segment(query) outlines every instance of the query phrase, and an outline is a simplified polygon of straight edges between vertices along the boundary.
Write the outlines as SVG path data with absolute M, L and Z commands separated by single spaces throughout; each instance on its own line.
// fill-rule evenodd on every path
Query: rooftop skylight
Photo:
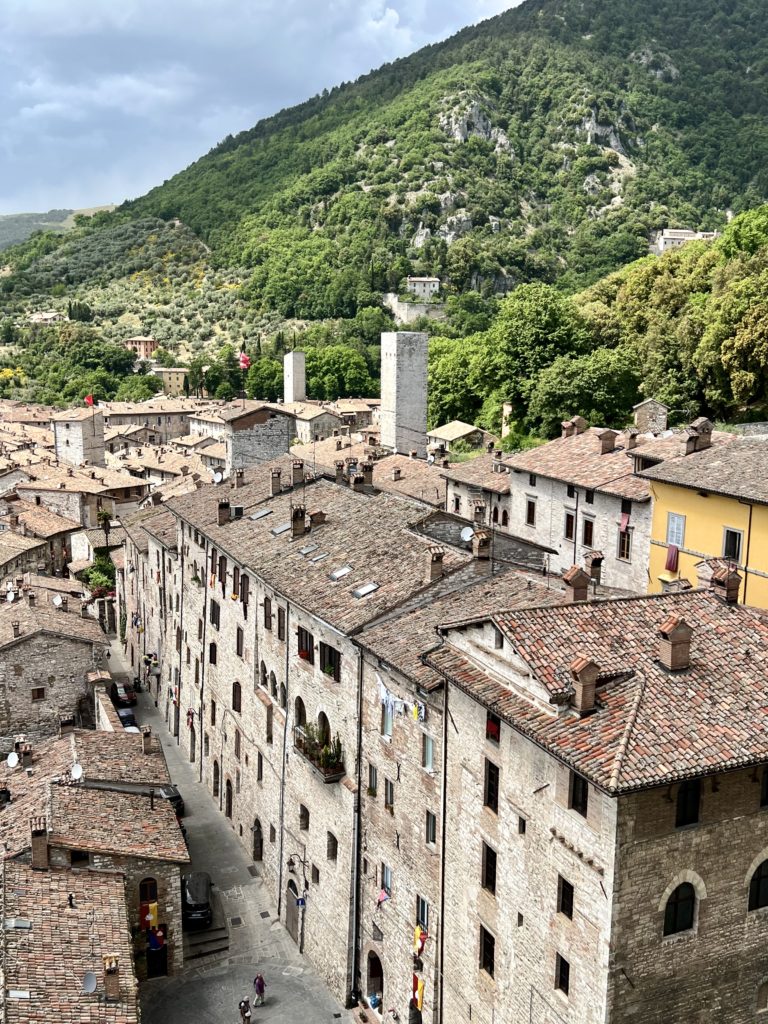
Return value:
M 262 509 L 248 517 L 252 520 L 259 520 L 264 518 L 272 514 L 272 509 Z
M 333 571 L 329 575 L 329 577 L 332 581 L 337 582 L 347 575 L 352 571 L 352 567 L 348 565 L 345 565 Z
M 272 535 L 277 537 L 285 533 L 291 529 L 291 522 L 287 522 L 275 527 L 271 529 Z
M 364 584 L 352 591 L 352 594 L 355 598 L 360 599 L 374 592 L 379 589 L 379 584 L 375 582 L 371 582 Z

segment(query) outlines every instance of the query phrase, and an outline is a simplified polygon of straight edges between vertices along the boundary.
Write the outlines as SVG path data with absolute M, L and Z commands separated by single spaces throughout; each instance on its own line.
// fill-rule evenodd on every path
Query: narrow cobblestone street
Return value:
M 139 693 L 136 717 L 139 724 L 148 724 L 161 741 L 171 776 L 185 800 L 185 819 L 193 870 L 208 871 L 216 888 L 230 931 L 229 950 L 189 961 L 182 975 L 143 982 L 141 991 L 142 1019 L 147 1024 L 239 1024 L 238 1003 L 246 996 L 253 1000 L 252 978 L 260 971 L 267 982 L 266 1005 L 254 1009 L 253 1020 L 298 1024 L 323 1024 L 337 1020 L 351 1021 L 353 1016 L 339 1005 L 313 971 L 277 918 L 277 911 L 260 879 L 250 872 L 253 867 L 223 814 L 197 779 L 195 767 L 184 760 L 158 709 L 148 693 Z M 117 644 L 113 648 L 110 668 L 114 674 L 132 675 Z

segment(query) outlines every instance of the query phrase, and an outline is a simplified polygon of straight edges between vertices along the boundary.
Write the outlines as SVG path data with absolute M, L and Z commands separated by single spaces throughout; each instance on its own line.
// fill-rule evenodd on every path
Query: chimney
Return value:
M 659 628 L 660 637 L 658 658 L 663 667 L 671 671 L 683 670 L 690 666 L 691 641 L 693 630 L 685 621 L 683 617 L 675 614 L 671 614 Z
M 430 582 L 434 582 L 442 577 L 443 573 L 443 569 L 444 549 L 437 547 L 430 547 L 429 551 L 430 557 L 430 574 L 429 578 Z
M 342 450 L 343 444 L 342 440 L 339 437 L 336 441 L 336 451 L 338 451 Z
M 602 567 L 604 556 L 601 551 L 594 550 L 588 553 L 585 557 L 585 570 L 592 580 L 599 584 L 601 583 Z
M 68 477 L 72 477 L 73 475 L 73 470 L 71 467 L 67 469 L 67 475 Z
M 46 817 L 34 817 L 30 819 L 31 839 L 31 865 L 34 870 L 47 870 L 49 866 L 49 859 L 47 825 Z
M 306 531 L 306 509 L 302 506 L 295 506 L 292 510 L 291 526 L 292 534 L 292 538 L 296 539 L 303 536 Z
M 0 788 L 0 806 L 4 806 L 11 802 L 11 792 L 9 788 L 5 787 Z
M 418 451 L 416 450 L 410 450 L 409 453 L 409 458 L 412 459 L 417 459 L 418 455 Z
M 339 432 L 338 428 L 334 428 L 332 434 L 333 437 L 337 437 L 339 436 Z
M 75 726 L 75 720 L 74 716 L 61 716 L 59 725 L 60 731 L 60 736 L 64 736 L 73 733 Z
M 64 612 L 68 611 L 68 596 L 62 594 L 60 609 Z
M 575 436 L 582 433 L 586 430 L 588 425 L 586 421 L 583 417 L 576 415 L 570 419 L 561 423 L 561 437 L 565 438 Z
M 446 469 L 450 468 L 450 462 L 449 458 L 444 458 L 441 462 L 441 464 L 442 468 Z
M 493 452 L 494 450 L 494 443 L 493 441 L 489 441 L 486 445 L 486 450 L 489 454 Z
M 614 451 L 617 432 L 609 429 L 604 429 L 599 432 L 597 436 L 600 443 L 600 448 L 601 454 L 607 454 Z
M 150 725 L 143 725 L 141 731 L 142 753 L 146 755 L 152 752 L 152 733 Z
M 24 742 L 20 747 L 19 752 L 21 759 L 21 765 L 23 769 L 31 768 L 32 764 L 32 753 L 33 749 L 31 743 Z
M 19 522 L 19 518 L 16 513 L 12 513 L 9 518 L 10 529 L 13 530 L 17 529 Z
M 713 429 L 713 425 L 710 420 L 702 416 L 693 421 L 689 429 L 694 430 L 696 435 L 694 450 L 699 451 L 707 449 L 711 447 L 711 442 Z
M 36 598 L 35 592 L 30 590 L 27 594 L 27 599 L 29 607 L 34 607 Z
M 355 473 L 352 477 L 351 483 L 353 490 L 358 492 L 362 492 L 364 487 L 364 475 Z
M 577 565 L 573 565 L 563 576 L 563 581 L 566 587 L 566 603 L 582 603 L 588 601 L 588 591 L 591 581 L 591 577 Z
M 295 460 L 292 465 L 292 485 L 295 487 L 304 483 L 304 464 L 302 460 Z
M 498 448 L 493 450 L 494 459 L 497 461 L 501 461 L 503 457 L 503 450 Z
M 270 494 L 273 497 L 278 496 L 281 491 L 281 469 L 275 469 L 271 471 Z
M 85 619 L 89 617 L 87 605 L 83 602 L 81 602 L 80 610 L 80 614 L 81 618 Z
M 119 961 L 117 956 L 113 955 L 103 955 L 104 977 L 104 997 L 106 1002 L 119 1002 L 120 998 L 120 988 Z
M 369 461 L 362 464 L 361 468 L 364 482 L 364 485 L 368 486 L 372 486 L 373 482 L 373 464 Z
M 12 623 L 13 638 L 17 638 L 21 635 L 20 632 L 20 622 L 15 620 Z
M 473 514 L 475 522 L 481 524 L 484 522 L 485 508 L 485 503 L 481 500 L 475 498 L 474 505 L 474 510 Z
M 345 484 L 344 473 L 345 465 L 344 461 L 335 461 L 335 483 L 341 485 Z
M 717 569 L 712 573 L 711 580 L 711 589 L 722 599 L 729 604 L 737 604 L 739 599 L 739 594 L 742 578 L 736 569 L 724 566 Z
M 219 527 L 224 525 L 230 520 L 230 502 L 226 500 L 219 500 L 218 505 L 218 511 L 217 520 Z
M 626 451 L 634 450 L 637 446 L 637 438 L 639 431 L 633 427 L 627 429 L 624 433 L 625 440 L 624 441 L 624 446 Z
M 309 512 L 310 528 L 313 528 L 325 524 L 327 517 L 325 512 L 321 510 L 314 510 Z
M 570 665 L 570 669 L 574 690 L 571 701 L 573 707 L 579 712 L 582 717 L 595 710 L 595 701 L 596 683 L 599 672 L 599 668 L 595 662 L 583 656 L 578 656 Z
M 473 557 L 479 560 L 488 560 L 490 557 L 491 536 L 488 530 L 477 530 L 472 539 L 472 545 Z
M 236 489 L 241 488 L 244 484 L 244 469 L 238 469 L 235 474 L 234 485 Z
M 395 467 L 392 471 L 392 480 L 397 481 L 401 480 L 401 467 Z

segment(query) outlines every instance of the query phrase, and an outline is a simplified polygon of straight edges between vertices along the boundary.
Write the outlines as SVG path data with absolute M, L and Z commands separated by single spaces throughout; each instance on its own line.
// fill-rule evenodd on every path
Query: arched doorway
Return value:
M 252 830 L 253 838 L 253 842 L 252 859 L 256 862 L 261 862 L 263 859 L 263 836 L 262 827 L 259 818 L 255 818 Z
M 196 758 L 196 733 L 194 727 L 190 727 L 189 751 L 190 749 L 189 758 L 190 762 L 194 763 Z
M 378 955 L 374 952 L 369 952 L 367 964 L 367 986 L 365 991 L 366 995 L 378 995 L 380 1000 L 379 1007 L 383 1005 L 383 988 L 384 980 L 382 964 Z
M 299 943 L 299 915 L 300 909 L 297 904 L 299 896 L 297 887 L 295 882 L 291 879 L 288 884 L 286 895 L 286 928 L 294 942 Z
M 321 711 L 318 716 L 317 727 L 318 740 L 321 746 L 326 746 L 331 744 L 331 730 L 329 721 L 325 713 Z
M 232 819 L 233 807 L 233 789 L 231 781 L 227 778 L 225 789 L 225 813 L 228 818 Z
M 298 695 L 295 700 L 294 709 L 294 724 L 298 727 L 304 727 L 306 724 L 306 711 L 303 699 Z

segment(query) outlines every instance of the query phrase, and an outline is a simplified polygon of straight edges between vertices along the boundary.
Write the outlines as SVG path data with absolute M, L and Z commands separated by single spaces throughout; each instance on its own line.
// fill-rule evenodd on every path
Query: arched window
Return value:
M 317 727 L 318 739 L 321 746 L 331 745 L 331 730 L 328 718 L 322 710 L 318 716 Z
M 303 699 L 299 696 L 297 696 L 294 705 L 294 722 L 296 726 L 302 727 L 306 725 L 306 711 Z
M 768 1008 L 768 981 L 764 981 L 758 986 L 757 1003 L 757 1010 L 765 1012 Z
M 271 671 L 269 676 L 270 686 L 270 691 L 273 698 L 277 699 L 278 695 L 278 690 L 275 673 Z
M 218 798 L 220 787 L 220 771 L 218 761 L 214 760 L 213 767 L 213 796 Z
M 499 520 L 499 510 L 497 506 L 493 508 L 492 519 L 494 525 L 498 524 Z
M 299 824 L 300 830 L 309 830 L 310 816 L 309 809 L 304 805 L 300 803 L 299 814 Z
M 286 708 L 287 699 L 286 688 L 284 684 L 281 684 L 279 690 L 279 702 L 282 709 Z
M 696 903 L 696 893 L 692 884 L 685 882 L 678 886 L 671 894 L 666 904 L 663 935 L 671 935 L 693 929 Z
M 241 712 L 241 684 L 236 680 L 232 685 L 232 710 L 239 713 Z
M 327 859 L 334 861 L 336 861 L 338 857 L 338 840 L 332 832 L 328 831 L 327 834 Z
M 507 527 L 509 522 L 509 517 L 508 512 L 505 508 L 502 512 L 502 518 L 501 523 L 502 527 Z
M 750 884 L 748 910 L 752 911 L 768 906 L 768 860 L 764 860 L 757 868 L 753 874 Z
M 156 878 L 148 877 L 141 880 L 139 887 L 139 903 L 147 903 L 156 902 L 158 898 L 158 891 Z
M 267 681 L 267 671 L 266 666 L 263 659 L 260 664 L 260 676 L 261 686 L 265 689 L 267 689 L 268 682 Z
M 212 666 L 217 664 L 217 647 L 216 643 L 212 642 L 209 645 L 209 662 Z

